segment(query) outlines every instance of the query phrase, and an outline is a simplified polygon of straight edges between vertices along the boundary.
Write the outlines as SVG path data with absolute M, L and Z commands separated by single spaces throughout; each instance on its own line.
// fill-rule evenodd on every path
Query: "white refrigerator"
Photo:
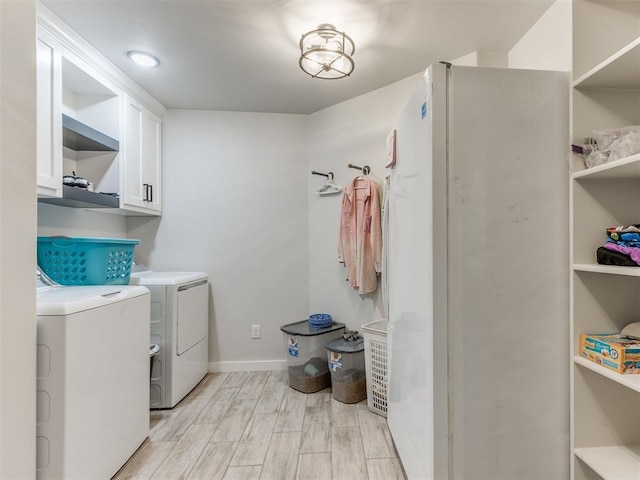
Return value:
M 386 255 L 388 264 L 389 362 L 388 424 L 408 480 L 427 479 L 555 480 L 569 478 L 569 306 L 568 209 L 569 80 L 568 73 L 430 65 L 396 123 L 397 162 L 390 175 Z

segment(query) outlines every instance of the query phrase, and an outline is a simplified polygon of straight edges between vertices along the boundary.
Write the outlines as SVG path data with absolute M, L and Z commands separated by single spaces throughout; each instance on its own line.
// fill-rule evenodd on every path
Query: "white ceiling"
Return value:
M 549 7 L 554 0 L 425 0 L 419 1 L 373 0 L 41 0 L 47 7 L 168 108 L 201 109 L 288 113 L 311 113 L 422 71 L 427 65 L 443 60 L 451 60 L 475 51 L 508 52 Z M 350 77 L 338 80 L 312 79 L 298 67 L 299 40 L 302 33 L 316 28 L 320 23 L 331 23 L 351 36 L 356 44 L 354 72 Z M 161 66 L 145 70 L 129 61 L 126 55 L 128 50 L 144 50 L 160 58 Z

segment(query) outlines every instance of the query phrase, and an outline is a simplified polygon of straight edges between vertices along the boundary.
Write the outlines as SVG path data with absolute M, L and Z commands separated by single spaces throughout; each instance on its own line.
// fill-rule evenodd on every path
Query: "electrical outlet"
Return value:
M 260 339 L 261 337 L 261 326 L 259 325 L 252 325 L 251 328 L 251 338 L 254 339 Z

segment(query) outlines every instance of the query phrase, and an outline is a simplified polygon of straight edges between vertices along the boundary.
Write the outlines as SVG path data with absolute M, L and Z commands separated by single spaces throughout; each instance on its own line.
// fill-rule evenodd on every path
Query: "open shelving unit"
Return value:
M 575 455 L 582 461 L 591 466 L 593 471 L 606 480 L 617 480 L 627 478 L 637 478 L 640 473 L 640 445 L 633 445 L 631 446 L 617 446 L 575 449 Z M 636 472 L 635 476 L 629 476 L 629 472 Z
M 166 110 L 161 104 L 123 73 L 43 5 L 38 4 L 37 15 L 37 128 L 38 132 L 37 159 L 37 190 L 39 202 L 74 208 L 98 208 L 103 212 L 122 215 L 160 216 L 162 212 L 162 117 Z M 93 185 L 92 191 L 70 187 L 64 184 L 64 175 L 73 175 L 83 178 Z
M 618 333 L 629 323 L 640 321 L 640 268 L 599 265 L 596 261 L 596 250 L 606 242 L 606 227 L 640 223 L 640 153 L 586 170 L 581 157 L 573 156 L 570 191 L 571 255 L 571 450 L 571 479 L 640 479 L 640 375 L 620 374 L 580 357 L 579 338 L 581 333 Z M 574 80 L 572 84 L 572 127 L 573 143 L 583 143 L 584 138 L 593 136 L 591 131 L 640 124 L 640 2 L 609 0 L 573 0 L 573 16 Z

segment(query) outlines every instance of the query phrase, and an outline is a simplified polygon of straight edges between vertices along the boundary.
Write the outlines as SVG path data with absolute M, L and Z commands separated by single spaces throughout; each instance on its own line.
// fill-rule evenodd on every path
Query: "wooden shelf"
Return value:
M 583 170 L 577 172 L 572 175 L 572 179 L 579 180 L 587 179 L 590 180 L 619 180 L 640 179 L 640 153 L 631 156 Z
M 573 82 L 574 88 L 596 88 L 619 89 L 636 90 L 640 89 L 640 38 L 630 43 L 607 59 Z
M 640 476 L 640 445 L 632 445 L 628 446 L 615 446 L 580 448 L 574 450 L 575 455 L 605 480 L 637 480 Z
M 587 272 L 615 275 L 629 276 L 640 277 L 640 267 L 607 265 L 595 264 L 573 264 L 573 270 L 578 272 L 582 271 Z
M 617 383 L 640 393 L 640 374 L 619 374 L 605 367 L 603 367 L 580 356 L 575 355 L 573 358 L 574 363 L 582 367 L 584 367 Z
M 622 374 L 580 356 L 577 347 L 581 333 L 616 333 L 640 316 L 639 290 L 640 266 L 599 265 L 596 261 L 596 250 L 606 242 L 605 231 L 609 227 L 639 223 L 640 209 L 640 152 L 624 158 L 586 169 L 579 155 L 571 154 L 569 158 L 572 170 L 570 188 L 570 231 L 571 266 L 570 332 L 571 402 L 570 406 L 571 480 L 601 479 L 608 480 L 640 480 L 640 374 Z M 582 143 L 581 138 L 595 136 L 595 131 L 640 125 L 640 1 L 572 0 L 572 51 L 573 73 L 571 106 L 571 137 L 575 143 Z

